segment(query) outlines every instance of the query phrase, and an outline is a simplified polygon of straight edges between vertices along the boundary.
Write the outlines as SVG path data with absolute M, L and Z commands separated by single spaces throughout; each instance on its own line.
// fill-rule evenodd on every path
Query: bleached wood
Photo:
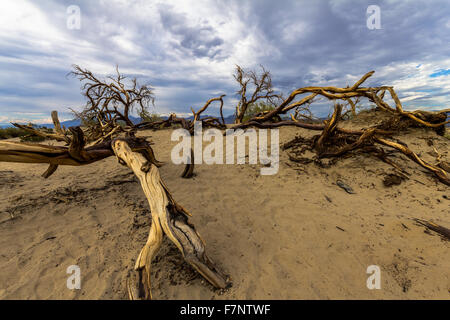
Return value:
M 137 289 L 129 287 L 130 299 L 141 298 L 147 299 L 151 298 L 151 283 L 150 279 L 151 263 L 162 243 L 163 234 L 167 235 L 180 251 L 185 259 L 189 263 L 207 280 L 217 288 L 225 288 L 227 284 L 225 277 L 216 269 L 205 253 L 205 246 L 194 226 L 188 222 L 188 214 L 186 210 L 176 203 L 161 179 L 157 166 L 149 161 L 143 154 L 131 150 L 126 141 L 118 139 L 112 142 L 112 147 L 120 163 L 126 164 L 134 173 L 138 177 L 149 204 L 152 218 L 152 222 L 148 238 L 137 259 L 135 269 L 139 274 L 138 278 Z

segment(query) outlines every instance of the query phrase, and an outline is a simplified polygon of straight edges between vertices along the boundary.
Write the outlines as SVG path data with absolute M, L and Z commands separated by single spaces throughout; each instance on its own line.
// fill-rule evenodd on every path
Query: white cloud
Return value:
M 436 69 L 449 68 L 448 52 L 449 34 L 448 3 L 444 1 L 437 3 L 380 1 L 383 30 L 369 31 L 365 24 L 365 10 L 370 1 L 284 1 L 275 3 L 271 1 L 246 2 L 238 1 L 158 1 L 138 0 L 133 2 L 116 0 L 93 2 L 84 0 L 76 1 L 81 10 L 81 30 L 66 29 L 67 7 L 72 2 L 15 0 L 0 2 L 0 71 L 8 76 L 0 78 L 0 117 L 15 117 L 13 112 L 19 110 L 31 110 L 45 114 L 55 108 L 61 112 L 67 112 L 67 107 L 78 107 L 82 101 L 78 81 L 64 78 L 72 64 L 78 64 L 102 75 L 114 72 L 114 65 L 119 64 L 121 72 L 139 77 L 142 82 L 150 82 L 156 89 L 156 103 L 160 113 L 185 112 L 192 104 L 199 105 L 216 93 L 226 93 L 225 110 L 232 112 L 236 88 L 232 75 L 235 64 L 246 67 L 264 64 L 273 74 L 276 86 L 285 90 L 307 85 L 351 85 L 367 71 L 374 69 L 377 73 L 366 83 L 393 85 L 408 108 L 449 105 L 450 76 L 429 78 Z

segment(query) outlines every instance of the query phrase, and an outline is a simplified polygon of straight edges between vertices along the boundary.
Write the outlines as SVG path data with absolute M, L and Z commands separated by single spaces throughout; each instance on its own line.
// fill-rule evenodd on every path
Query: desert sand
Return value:
M 171 148 L 177 143 L 170 141 L 171 130 L 144 131 L 139 134 L 151 137 L 157 158 L 166 164 L 160 168 L 161 175 L 175 199 L 193 215 L 191 220 L 206 243 L 207 253 L 220 269 L 231 277 L 233 286 L 223 292 L 215 290 L 185 262 L 175 246 L 166 239 L 152 266 L 153 299 L 450 299 L 450 242 L 414 222 L 414 218 L 427 219 L 450 229 L 450 189 L 402 154 L 396 153 L 393 159 L 412 175 L 399 185 L 384 187 L 383 178 L 393 171 L 393 167 L 371 156 L 362 154 L 340 160 L 328 169 L 312 164 L 301 164 L 290 161 L 286 152 L 280 150 L 280 166 L 278 174 L 271 176 L 260 176 L 260 165 L 197 165 L 193 179 L 179 178 L 184 166 L 173 164 L 170 159 Z M 116 158 L 111 158 L 83 167 L 61 167 L 48 180 L 41 177 L 47 166 L 40 164 L 0 163 L 0 299 L 127 299 L 126 279 L 148 234 L 150 219 L 148 204 L 140 186 L 130 169 L 119 164 Z M 434 164 L 433 145 L 449 162 L 450 140 L 429 130 L 411 129 L 400 138 L 426 160 Z M 70 290 L 66 288 L 67 268 L 70 264 L 81 267 L 81 290 Z M 366 285 L 368 265 L 378 265 L 381 270 L 381 290 L 369 290 Z M 310 136 L 316 133 L 304 129 L 285 127 L 280 129 L 280 143 L 286 142 L 297 135 Z M 354 128 L 368 127 L 368 120 L 360 117 L 343 125 Z M 352 187 L 355 193 L 349 194 L 335 183 L 338 179 Z

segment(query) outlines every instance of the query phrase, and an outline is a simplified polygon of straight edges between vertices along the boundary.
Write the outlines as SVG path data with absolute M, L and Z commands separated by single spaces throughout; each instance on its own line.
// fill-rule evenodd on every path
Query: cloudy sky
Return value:
M 68 108 L 79 108 L 84 103 L 78 80 L 66 76 L 73 64 L 78 64 L 100 75 L 113 74 L 116 63 L 124 74 L 137 77 L 141 83 L 150 83 L 156 90 L 155 112 L 162 114 L 173 112 L 185 114 L 191 106 L 198 109 L 207 99 L 222 93 L 227 94 L 225 102 L 226 114 L 233 113 L 237 89 L 232 74 L 236 63 L 245 68 L 253 68 L 261 64 L 271 71 L 276 88 L 285 93 L 305 85 L 350 85 L 369 70 L 376 70 L 375 74 L 365 85 L 393 85 L 407 108 L 437 109 L 450 107 L 450 4 L 448 0 L 437 1 L 320 0 L 266 1 L 262 0 L 208 1 L 104 0 L 94 1 L 90 0 L 52 1 L 0 0 L 0 122 L 21 121 L 48 122 L 51 110 L 59 110 L 62 119 L 71 119 Z M 367 24 L 369 5 L 379 5 L 382 29 L 368 29 Z M 80 29 L 67 28 L 75 22 L 71 4 L 80 8 Z M 327 113 L 328 106 L 320 105 L 317 113 Z M 218 108 L 211 108 L 208 114 L 215 114 Z

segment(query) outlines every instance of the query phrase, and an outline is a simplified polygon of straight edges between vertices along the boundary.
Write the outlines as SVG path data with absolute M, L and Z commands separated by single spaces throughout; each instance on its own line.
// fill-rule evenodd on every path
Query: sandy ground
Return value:
M 157 158 L 166 163 L 159 171 L 176 200 L 193 214 L 192 221 L 206 243 L 208 254 L 222 271 L 231 276 L 234 285 L 223 293 L 216 291 L 186 264 L 174 245 L 166 240 L 153 264 L 153 298 L 159 299 L 450 299 L 450 243 L 414 222 L 411 218 L 423 218 L 450 228 L 450 193 L 448 188 L 404 156 L 396 153 L 395 158 L 412 176 L 398 186 L 384 187 L 383 176 L 394 171 L 392 167 L 371 156 L 361 155 L 341 160 L 331 168 L 321 168 L 313 164 L 302 165 L 291 162 L 285 152 L 280 151 L 280 169 L 276 176 L 260 176 L 259 165 L 197 165 L 195 178 L 187 180 L 179 177 L 184 167 L 171 164 L 170 151 L 175 142 L 170 141 L 170 130 L 142 133 L 152 137 Z M 47 180 L 40 177 L 47 165 L 31 164 L 0 163 L 0 299 L 127 299 L 126 279 L 147 236 L 150 222 L 148 205 L 139 184 L 130 170 L 118 164 L 113 157 L 84 167 L 61 167 Z M 412 130 L 401 138 L 425 159 L 435 163 L 427 140 L 432 140 L 435 148 L 449 161 L 450 141 L 430 131 Z M 70 290 L 66 288 L 67 268 L 70 264 L 81 267 L 81 290 Z M 369 290 L 366 285 L 368 265 L 378 265 L 381 270 L 381 290 Z M 286 142 L 297 134 L 309 136 L 313 133 L 297 128 L 281 128 L 279 141 Z M 335 184 L 338 178 L 353 188 L 356 194 L 349 194 Z M 363 126 L 361 121 L 347 126 Z

